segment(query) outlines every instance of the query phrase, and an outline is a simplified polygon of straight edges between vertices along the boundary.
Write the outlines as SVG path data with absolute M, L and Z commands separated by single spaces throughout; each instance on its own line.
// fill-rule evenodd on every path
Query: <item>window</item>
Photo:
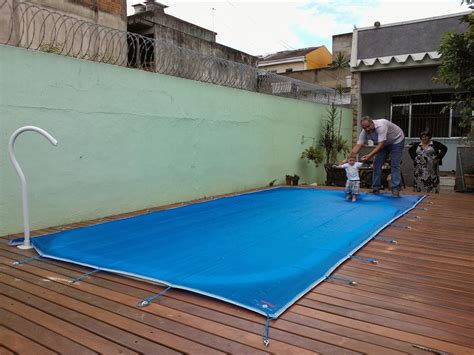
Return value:
M 399 126 L 403 131 L 407 133 L 409 131 L 410 105 L 398 105 L 392 107 L 392 122 Z
M 293 69 L 292 68 L 288 68 L 284 71 L 287 73 L 289 73 L 293 72 Z
M 418 137 L 419 133 L 425 130 L 429 130 L 434 137 L 459 137 L 465 135 L 466 129 L 459 127 L 460 119 L 459 110 L 454 109 L 444 109 L 452 101 L 452 95 L 449 93 L 437 93 L 435 94 L 427 93 L 420 94 L 393 96 L 391 102 L 391 121 L 402 128 L 407 137 Z

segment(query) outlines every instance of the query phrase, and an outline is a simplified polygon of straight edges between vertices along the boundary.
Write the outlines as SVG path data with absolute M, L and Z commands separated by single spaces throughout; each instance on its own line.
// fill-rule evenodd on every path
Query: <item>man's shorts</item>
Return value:
M 345 189 L 346 194 L 357 195 L 359 194 L 360 186 L 360 180 L 347 180 L 346 184 Z

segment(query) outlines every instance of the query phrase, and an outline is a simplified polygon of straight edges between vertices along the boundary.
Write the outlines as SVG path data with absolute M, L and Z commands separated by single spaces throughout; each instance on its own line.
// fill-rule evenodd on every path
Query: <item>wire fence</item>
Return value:
M 160 40 L 133 33 L 107 27 L 33 4 L 25 2 L 18 2 L 13 5 L 11 0 L 0 0 L 0 44 L 9 45 L 109 64 L 132 68 L 235 88 L 267 94 L 327 104 L 347 104 L 347 98 L 336 94 L 334 89 L 316 85 L 279 75 L 247 65 L 203 54 Z

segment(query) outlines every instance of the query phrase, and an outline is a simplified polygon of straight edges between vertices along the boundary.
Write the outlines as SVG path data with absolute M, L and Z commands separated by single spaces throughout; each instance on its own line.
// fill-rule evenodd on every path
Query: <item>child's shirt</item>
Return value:
M 340 166 L 346 170 L 346 175 L 348 180 L 353 181 L 361 180 L 360 179 L 359 174 L 359 170 L 361 166 L 362 168 L 363 163 L 359 162 L 355 162 L 355 164 L 353 165 L 348 164 L 350 163 L 346 163 Z

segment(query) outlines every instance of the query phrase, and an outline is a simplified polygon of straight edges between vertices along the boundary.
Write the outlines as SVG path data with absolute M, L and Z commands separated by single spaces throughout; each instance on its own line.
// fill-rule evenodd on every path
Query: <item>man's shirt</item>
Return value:
M 385 119 L 378 119 L 373 121 L 375 128 L 373 132 L 369 134 L 362 130 L 359 136 L 357 144 L 366 144 L 368 140 L 372 140 L 376 145 L 384 140 L 386 145 L 396 144 L 402 142 L 405 137 L 402 129 L 396 125 L 389 121 Z

